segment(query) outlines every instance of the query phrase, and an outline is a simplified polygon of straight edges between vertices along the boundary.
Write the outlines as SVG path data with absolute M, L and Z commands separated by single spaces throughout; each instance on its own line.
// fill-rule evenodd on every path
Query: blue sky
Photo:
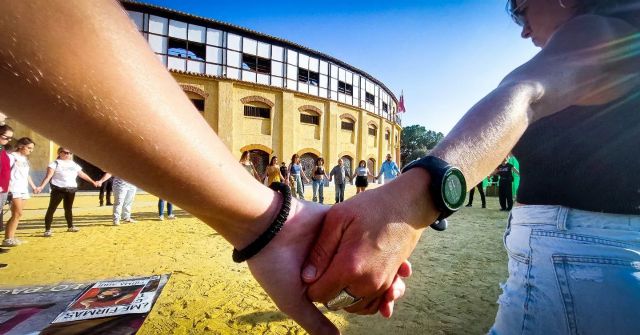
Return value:
M 470 107 L 492 90 L 509 71 L 528 60 L 538 51 L 529 40 L 520 39 L 520 28 L 512 22 L 504 10 L 505 0 L 457 0 L 389 1 L 374 0 L 336 1 L 259 1 L 143 0 L 146 2 L 238 25 L 291 41 L 333 56 L 367 72 L 381 81 L 399 97 L 403 90 L 407 112 L 402 115 L 404 126 L 418 124 L 430 129 L 447 133 Z

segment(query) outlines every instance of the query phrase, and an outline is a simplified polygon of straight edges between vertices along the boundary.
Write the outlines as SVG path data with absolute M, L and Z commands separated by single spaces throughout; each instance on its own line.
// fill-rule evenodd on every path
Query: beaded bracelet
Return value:
M 254 256 L 268 244 L 282 228 L 289 214 L 291 202 L 291 191 L 288 185 L 274 181 L 269 187 L 273 190 L 279 192 L 283 195 L 283 202 L 279 212 L 275 219 L 268 229 L 263 233 L 254 241 L 242 250 L 238 250 L 234 248 L 232 256 L 233 261 L 237 263 L 243 262 Z

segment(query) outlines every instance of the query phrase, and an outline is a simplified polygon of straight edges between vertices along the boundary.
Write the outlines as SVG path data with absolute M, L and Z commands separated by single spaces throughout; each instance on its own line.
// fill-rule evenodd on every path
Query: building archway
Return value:
M 343 161 L 344 166 L 346 171 L 349 171 L 349 175 L 353 176 L 353 171 L 354 161 L 352 156 L 345 154 L 340 157 Z
M 312 172 L 315 165 L 316 160 L 319 156 L 314 153 L 310 152 L 307 152 L 301 155 L 300 156 L 301 163 L 303 171 L 303 172 L 309 181 L 312 180 L 311 177 Z
M 266 173 L 266 168 L 269 163 L 269 158 L 270 154 L 265 151 L 258 149 L 252 149 L 254 150 L 249 150 L 250 154 L 250 159 L 254 166 L 257 172 L 262 176 Z
M 374 175 L 375 176 L 377 172 L 376 169 L 376 163 L 374 158 L 369 158 L 367 161 L 367 166 L 372 175 Z M 370 182 L 374 182 L 374 180 L 372 177 L 368 177 L 368 181 Z

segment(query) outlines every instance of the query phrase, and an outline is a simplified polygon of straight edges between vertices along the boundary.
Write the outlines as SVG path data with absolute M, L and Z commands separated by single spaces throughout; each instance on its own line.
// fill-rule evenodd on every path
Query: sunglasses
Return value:
M 5 140 L 10 141 L 14 138 L 12 137 L 11 137 L 4 135 L 0 135 L 1 138 Z
M 525 26 L 526 24 L 526 12 L 527 8 L 524 6 L 527 2 L 527 0 L 525 0 L 516 6 L 511 6 L 514 7 L 509 10 L 509 12 L 511 17 L 514 22 L 520 26 Z M 510 4 L 515 5 L 516 4 L 515 0 L 511 1 L 510 0 Z
M 72 153 L 68 151 L 61 151 L 61 154 L 64 154 L 71 155 Z

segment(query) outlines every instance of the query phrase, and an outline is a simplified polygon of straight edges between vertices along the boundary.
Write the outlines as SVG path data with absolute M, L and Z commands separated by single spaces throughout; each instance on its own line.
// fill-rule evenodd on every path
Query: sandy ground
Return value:
M 139 334 L 305 334 L 303 330 L 279 311 L 251 276 L 245 264 L 237 265 L 231 261 L 231 246 L 210 228 L 184 211 L 176 210 L 177 220 L 160 222 L 157 218 L 157 199 L 150 195 L 138 195 L 134 204 L 134 216 L 138 223 L 111 226 L 111 207 L 98 207 L 97 194 L 78 195 L 74 211 L 76 224 L 81 230 L 77 233 L 66 232 L 62 208 L 56 212 L 53 238 L 42 238 L 44 215 L 49 197 L 37 197 L 28 201 L 24 219 L 16 236 L 28 242 L 0 256 L 0 263 L 9 263 L 8 267 L 0 270 L 0 287 L 87 281 L 102 279 L 166 273 L 173 273 L 170 280 Z M 496 301 L 500 292 L 498 283 L 506 278 L 506 257 L 501 240 L 507 214 L 498 211 L 497 198 L 488 198 L 488 209 L 479 209 L 479 202 L 472 208 L 466 208 L 451 218 L 449 228 L 444 234 L 429 230 L 422 238 L 411 259 L 415 274 L 407 280 L 407 296 L 397 304 L 393 318 L 388 320 L 378 316 L 352 316 L 342 312 L 325 312 L 345 334 L 485 334 L 493 322 L 497 306 Z M 330 188 L 325 197 L 331 202 L 334 196 Z M 348 187 L 347 196 L 355 194 L 355 187 Z M 306 193 L 310 199 L 310 186 Z

